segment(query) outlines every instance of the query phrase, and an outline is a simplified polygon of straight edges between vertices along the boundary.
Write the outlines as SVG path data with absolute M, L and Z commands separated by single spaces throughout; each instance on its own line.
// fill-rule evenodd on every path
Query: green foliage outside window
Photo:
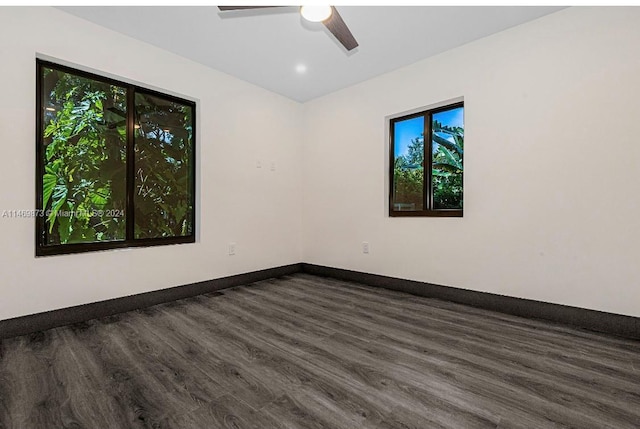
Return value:
M 192 231 L 192 208 L 190 178 L 192 151 L 191 139 L 193 134 L 192 123 L 192 108 L 178 103 L 163 100 L 147 94 L 136 94 L 136 115 L 137 119 L 135 145 L 136 186 L 135 199 L 135 238 L 151 238 L 189 235 Z
M 126 92 L 124 88 L 96 81 L 60 71 L 44 68 L 44 82 L 47 93 L 45 108 L 44 145 L 43 206 L 45 214 L 47 244 L 63 244 L 125 239 L 125 216 L 113 216 L 124 213 L 126 194 L 126 129 L 125 125 L 126 107 Z
M 464 129 L 461 127 L 454 127 L 444 126 L 438 121 L 434 119 L 432 129 L 433 151 L 432 174 L 433 204 L 435 209 L 461 209 L 463 201 L 463 163 L 464 141 Z
M 423 210 L 424 188 L 424 136 L 422 135 L 413 139 L 409 145 L 407 155 L 400 155 L 395 158 L 394 171 L 394 179 L 395 189 L 394 198 L 398 207 L 413 210 Z
M 40 198 L 39 247 L 94 243 L 123 242 L 136 245 L 147 239 L 194 239 L 194 197 L 194 105 L 172 97 L 113 82 L 83 73 L 43 65 L 39 67 L 41 92 L 40 178 L 39 191 Z M 135 111 L 130 115 L 131 105 Z
M 394 160 L 392 184 L 392 211 L 417 211 L 462 210 L 463 204 L 463 176 L 464 126 L 443 124 L 437 117 L 451 118 L 462 114 L 462 106 L 454 106 L 450 110 L 445 109 L 436 113 L 429 112 L 396 120 L 394 124 L 395 129 L 394 146 Z M 425 122 L 430 124 L 431 144 L 425 149 L 431 152 L 430 176 L 425 174 L 425 150 L 423 126 Z M 408 144 L 395 140 L 403 138 L 408 129 L 415 133 Z M 425 178 L 431 183 L 431 189 L 426 189 Z M 462 122 L 458 118 L 452 122 Z

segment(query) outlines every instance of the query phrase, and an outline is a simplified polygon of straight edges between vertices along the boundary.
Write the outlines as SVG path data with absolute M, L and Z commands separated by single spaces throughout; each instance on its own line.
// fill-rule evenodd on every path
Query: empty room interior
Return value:
M 640 8 L 633 6 L 321 6 L 241 7 L 200 4 L 188 6 L 0 6 L 0 114 L 4 166 L 0 171 L 0 429 L 83 428 L 427 429 L 432 428 L 640 428 L 640 145 L 634 125 L 640 119 Z

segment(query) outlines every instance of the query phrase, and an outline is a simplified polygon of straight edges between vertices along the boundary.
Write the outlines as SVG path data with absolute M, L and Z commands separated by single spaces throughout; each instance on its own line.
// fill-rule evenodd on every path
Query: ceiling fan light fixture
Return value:
M 332 7 L 327 5 L 325 6 L 309 5 L 307 6 L 302 6 L 300 10 L 302 17 L 309 21 L 314 22 L 320 22 L 324 21 L 330 17 L 332 13 Z
M 335 7 L 331 6 L 323 6 L 315 5 L 307 5 L 300 7 L 299 11 L 304 19 L 313 22 L 321 22 L 326 28 L 348 52 L 358 47 L 358 43 Z M 220 11 L 227 11 L 252 9 L 256 9 L 268 7 L 281 7 L 279 6 L 217 6 Z

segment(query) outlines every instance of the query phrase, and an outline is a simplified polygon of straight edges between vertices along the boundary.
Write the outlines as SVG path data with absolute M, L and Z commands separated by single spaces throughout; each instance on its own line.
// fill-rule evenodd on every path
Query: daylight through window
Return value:
M 390 148 L 390 216 L 463 216 L 463 165 L 464 143 L 464 107 L 462 102 L 390 120 L 391 141 Z
M 42 255 L 79 252 L 112 248 L 193 242 L 195 238 L 194 156 L 195 140 L 195 103 L 175 97 L 70 68 L 39 60 L 37 64 L 38 90 L 37 213 L 36 232 L 37 236 L 36 253 Z

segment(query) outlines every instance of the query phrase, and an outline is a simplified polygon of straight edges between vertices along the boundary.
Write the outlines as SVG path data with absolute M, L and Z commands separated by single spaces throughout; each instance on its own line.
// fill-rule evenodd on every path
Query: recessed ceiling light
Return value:
M 295 67 L 295 71 L 300 74 L 304 74 L 307 70 L 307 66 L 304 64 L 297 64 Z
M 332 13 L 332 7 L 327 5 L 321 6 L 313 5 L 308 5 L 306 6 L 302 6 L 300 10 L 301 15 L 307 20 L 313 22 L 320 22 L 324 21 L 330 17 Z
M 52 107 L 46 107 L 45 110 L 53 112 L 57 110 L 56 109 Z

